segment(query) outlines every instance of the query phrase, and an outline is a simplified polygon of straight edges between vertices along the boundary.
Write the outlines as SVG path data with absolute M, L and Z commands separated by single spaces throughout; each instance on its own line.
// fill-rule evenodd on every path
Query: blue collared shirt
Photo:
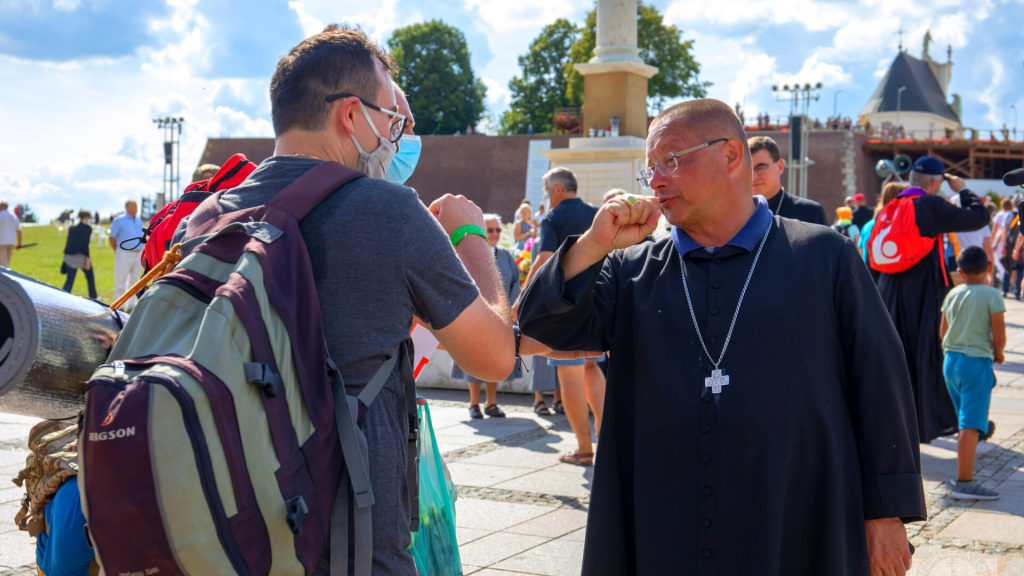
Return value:
M 758 195 L 753 197 L 756 207 L 754 213 L 744 226 L 725 244 L 742 248 L 749 252 L 754 252 L 767 230 L 771 225 L 774 218 L 766 200 L 763 196 Z M 672 238 L 677 250 L 681 255 L 685 255 L 695 250 L 707 248 L 694 241 L 686 232 L 677 227 L 672 226 Z M 720 247 L 712 247 L 717 251 Z
M 133 217 L 126 213 L 119 216 L 113 220 L 110 227 L 109 236 L 115 239 L 119 246 L 123 241 L 143 236 L 143 220 L 137 216 Z M 130 246 L 135 243 L 129 243 L 128 246 Z M 141 250 L 141 246 L 136 251 Z

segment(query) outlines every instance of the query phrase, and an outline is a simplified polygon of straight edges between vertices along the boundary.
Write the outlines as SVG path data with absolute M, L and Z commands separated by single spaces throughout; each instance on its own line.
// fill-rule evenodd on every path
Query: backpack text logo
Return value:
M 114 430 L 95 433 L 95 432 L 89 434 L 89 441 L 97 441 L 110 440 L 118 438 L 122 438 L 135 435 L 135 426 Z

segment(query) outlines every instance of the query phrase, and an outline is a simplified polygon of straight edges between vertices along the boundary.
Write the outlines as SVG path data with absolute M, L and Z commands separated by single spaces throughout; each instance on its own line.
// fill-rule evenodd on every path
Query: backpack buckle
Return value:
M 286 508 L 288 512 L 286 518 L 287 523 L 292 532 L 296 536 L 301 536 L 303 529 L 303 522 L 308 513 L 308 508 L 302 496 L 298 496 L 286 502 Z
M 278 389 L 283 383 L 279 374 L 271 369 L 268 365 L 261 363 L 246 363 L 244 366 L 245 378 L 248 383 L 258 385 L 267 396 L 272 397 L 276 396 Z

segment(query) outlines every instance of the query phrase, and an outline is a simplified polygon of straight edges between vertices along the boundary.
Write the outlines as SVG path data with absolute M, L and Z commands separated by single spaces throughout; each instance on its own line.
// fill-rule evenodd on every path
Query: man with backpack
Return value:
M 923 444 L 957 430 L 957 416 L 945 384 L 942 370 L 943 356 L 939 334 L 940 307 L 950 288 L 943 258 L 941 238 L 943 234 L 976 230 L 988 224 L 989 214 L 980 198 L 967 189 L 963 178 L 944 173 L 944 165 L 939 159 L 924 155 L 915 162 L 910 177 L 911 187 L 901 193 L 878 214 L 868 246 L 870 266 L 879 271 L 878 288 L 902 341 L 914 388 L 920 439 Z M 945 180 L 960 197 L 960 208 L 938 195 Z
M 134 426 L 136 399 L 146 389 L 190 418 L 193 410 L 186 396 L 168 394 L 201 380 L 211 407 L 224 411 L 209 425 L 187 421 L 199 461 L 227 460 L 235 499 L 217 499 L 217 485 L 203 483 L 214 521 L 204 536 L 218 551 L 214 560 L 257 574 L 278 565 L 309 574 L 336 574 L 413 576 L 418 572 L 408 551 L 416 488 L 415 461 L 410 459 L 415 393 L 407 341 L 414 316 L 427 325 L 456 362 L 480 378 L 497 381 L 513 370 L 517 348 L 508 305 L 485 233 L 481 209 L 463 197 L 446 195 L 426 208 L 413 190 L 384 179 L 405 130 L 406 116 L 399 113 L 390 76 L 394 60 L 361 32 L 332 26 L 300 43 L 279 62 L 269 88 L 277 148 L 241 185 L 212 195 L 188 218 L 184 261 L 150 288 L 110 357 L 124 362 L 100 369 L 87 394 L 84 506 L 99 554 L 106 568 L 115 549 L 128 572 L 147 566 L 172 565 L 175 556 L 155 546 L 140 560 L 130 556 L 138 536 L 93 515 L 108 512 L 86 504 L 112 497 L 116 489 L 92 478 L 117 478 L 114 450 L 131 444 L 147 426 Z M 217 398 L 220 382 L 239 387 L 240 369 L 206 350 L 224 344 L 202 335 L 215 329 L 225 313 L 252 346 L 253 362 L 245 361 L 244 379 L 267 407 L 266 412 Z M 199 336 L 168 330 L 175 339 L 189 338 L 187 359 L 170 355 L 165 344 L 138 330 L 151 310 L 166 315 L 171 300 L 200 310 Z M 176 529 L 174 504 L 185 510 L 202 510 L 203 491 L 180 482 L 192 469 L 183 465 L 175 478 L 158 468 L 154 491 L 172 500 L 160 508 L 167 517 L 170 544 L 181 558 L 177 537 L 200 538 Z M 280 462 L 272 478 L 234 471 L 263 465 L 267 451 Z M 159 487 L 174 480 L 196 498 L 170 497 Z M 136 368 L 159 361 L 161 373 L 139 379 Z M 113 406 L 118 371 L 132 382 Z M 160 346 L 158 361 L 139 343 L 147 338 Z M 323 467 L 337 459 L 339 439 L 345 462 L 337 469 Z M 367 547 L 363 522 L 368 511 L 373 543 Z M 214 431 L 225 450 L 205 450 Z M 191 564 L 213 573 L 208 554 Z M 280 351 L 283 324 L 293 345 Z M 295 247 L 295 220 L 305 246 Z M 180 430 L 180 420 L 165 424 L 163 429 Z M 249 449 L 256 442 L 268 443 L 263 452 Z M 206 374 L 217 369 L 224 375 L 219 380 Z M 331 418 L 323 418 L 333 394 Z M 207 440 L 195 440 L 201 426 Z M 119 505 L 141 492 L 137 487 Z M 176 373 L 177 385 L 163 376 Z M 345 434 L 356 423 L 358 435 Z

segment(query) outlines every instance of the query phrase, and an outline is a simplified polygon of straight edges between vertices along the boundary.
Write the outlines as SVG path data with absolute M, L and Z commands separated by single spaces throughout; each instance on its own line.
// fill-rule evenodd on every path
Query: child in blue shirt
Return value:
M 958 450 L 958 476 L 952 495 L 955 499 L 994 500 L 1000 496 L 995 491 L 985 488 L 972 479 L 979 434 L 989 435 L 988 411 L 995 380 L 992 363 L 1003 363 L 1006 340 L 1003 297 L 998 290 L 985 284 L 993 266 L 982 247 L 973 246 L 962 250 L 957 259 L 958 271 L 965 283 L 952 289 L 943 301 L 940 334 L 945 355 L 943 370 L 948 391 L 958 414 L 959 429 Z

